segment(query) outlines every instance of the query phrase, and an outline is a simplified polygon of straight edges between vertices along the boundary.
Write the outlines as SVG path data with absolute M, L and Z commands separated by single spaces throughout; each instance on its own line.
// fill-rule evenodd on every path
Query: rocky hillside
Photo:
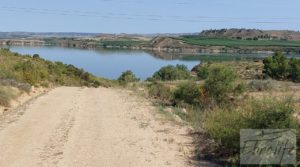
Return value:
M 205 37 L 216 37 L 220 38 L 221 37 L 226 38 L 245 39 L 252 39 L 256 40 L 261 39 L 272 39 L 291 40 L 300 40 L 300 32 L 296 31 L 280 30 L 269 30 L 267 31 L 255 29 L 222 29 L 218 30 L 207 30 L 200 33 L 200 36 Z
M 188 47 L 188 45 L 184 43 L 180 40 L 169 37 L 157 37 L 153 38 L 150 42 L 150 45 L 155 48 L 175 48 Z

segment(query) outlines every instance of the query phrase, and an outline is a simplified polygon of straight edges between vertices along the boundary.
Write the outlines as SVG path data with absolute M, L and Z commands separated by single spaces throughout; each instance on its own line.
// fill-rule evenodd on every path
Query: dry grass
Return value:
M 267 90 L 250 92 L 249 95 L 250 96 L 258 99 L 262 99 L 267 96 L 269 96 L 274 97 L 279 99 L 285 97 L 292 97 L 293 100 L 295 104 L 296 113 L 297 111 L 300 115 L 300 83 L 296 83 L 287 81 L 281 81 L 269 80 L 270 84 L 272 84 L 272 89 Z
M 258 79 L 262 77 L 263 65 L 262 61 L 227 61 L 222 62 L 217 62 L 212 64 L 220 64 L 220 65 L 232 68 L 238 74 L 241 79 Z
M 0 106 L 9 107 L 10 105 L 11 100 L 15 99 L 17 96 L 17 91 L 14 89 L 10 87 L 5 86 L 1 86 L 0 84 Z

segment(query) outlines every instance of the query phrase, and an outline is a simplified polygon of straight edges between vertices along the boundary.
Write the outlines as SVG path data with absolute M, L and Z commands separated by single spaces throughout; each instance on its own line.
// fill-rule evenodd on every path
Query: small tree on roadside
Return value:
M 136 77 L 134 73 L 132 71 L 128 70 L 128 71 L 123 72 L 119 78 L 118 77 L 118 81 L 122 84 L 127 84 L 132 82 L 136 82 L 140 80 L 140 79 Z

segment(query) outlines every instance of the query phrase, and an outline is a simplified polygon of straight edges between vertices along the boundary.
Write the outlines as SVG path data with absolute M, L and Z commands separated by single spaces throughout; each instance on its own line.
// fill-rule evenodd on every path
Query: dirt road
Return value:
M 36 166 L 89 167 L 156 167 L 171 166 L 179 167 L 190 166 L 187 156 L 190 155 L 192 139 L 186 135 L 187 131 L 184 127 L 165 122 L 156 118 L 154 108 L 144 100 L 135 96 L 131 96 L 129 92 L 114 89 L 100 88 L 85 88 L 61 87 L 55 89 L 44 95 L 32 101 L 26 106 L 19 109 L 3 120 L 0 124 L 0 167 L 32 167 Z

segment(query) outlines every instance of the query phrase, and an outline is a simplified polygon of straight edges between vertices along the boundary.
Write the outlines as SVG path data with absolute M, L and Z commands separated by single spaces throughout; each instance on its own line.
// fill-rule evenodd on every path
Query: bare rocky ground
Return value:
M 35 99 L 30 101 L 9 114 L 0 123 L 0 166 L 7 167 L 61 166 L 66 167 L 86 166 L 93 167 L 157 167 L 170 166 L 174 167 L 195 166 L 195 163 L 191 159 L 194 147 L 192 137 L 188 136 L 189 128 L 165 121 L 159 119 L 159 115 L 156 108 L 152 107 L 145 99 L 132 95 L 127 91 L 115 89 L 98 88 L 59 87 Z M 204 162 L 199 166 L 211 166 Z

